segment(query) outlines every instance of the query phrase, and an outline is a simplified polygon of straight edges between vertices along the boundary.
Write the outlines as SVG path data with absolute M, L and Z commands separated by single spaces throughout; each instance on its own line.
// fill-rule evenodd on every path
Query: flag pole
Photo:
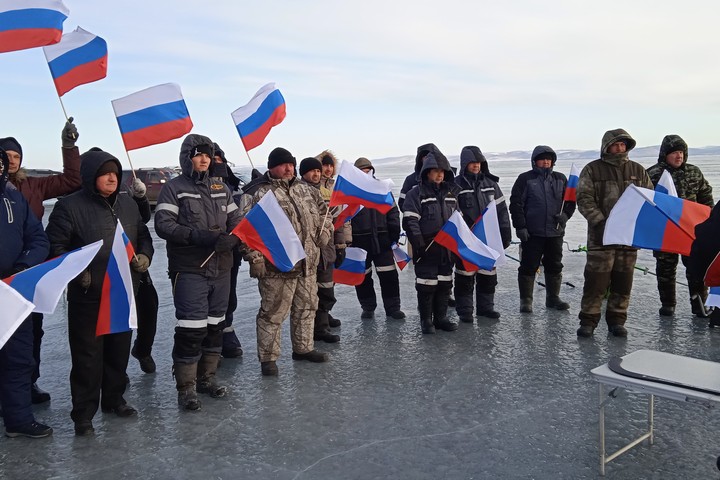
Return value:
M 137 179 L 137 177 L 133 164 L 129 155 L 129 152 L 125 148 L 126 155 L 131 168 L 131 171 L 134 179 Z
M 561 208 L 559 214 L 563 214 L 562 213 L 564 209 L 565 200 L 564 197 L 561 204 Z M 559 220 L 556 226 L 556 230 L 560 229 L 559 228 L 560 223 Z
M 61 97 L 56 87 L 56 93 L 58 97 L 59 102 L 61 106 L 62 111 L 67 123 L 71 121 L 69 116 L 68 115 L 65 107 Z M 44 48 L 42 48 L 43 54 L 48 65 L 49 68 L 50 64 L 50 63 Z M 74 140 L 77 139 L 77 138 L 73 132 L 72 136 Z M 51 75 L 51 79 L 53 78 L 52 75 L 52 70 L 50 70 Z M 54 84 L 54 79 L 53 82 Z
M 248 151 L 245 149 L 244 149 L 247 157 L 250 162 L 252 168 L 255 169 L 254 163 L 253 162 L 250 156 Z M 244 147 L 244 143 L 243 146 Z

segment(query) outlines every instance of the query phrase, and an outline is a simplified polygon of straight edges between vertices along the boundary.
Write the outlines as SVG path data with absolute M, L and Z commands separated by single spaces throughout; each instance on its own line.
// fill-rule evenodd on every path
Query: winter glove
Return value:
M 18 264 L 14 266 L 12 270 L 11 275 L 14 275 L 23 271 L 29 268 L 28 266 L 22 264 Z
M 337 248 L 336 251 L 335 267 L 338 268 L 342 265 L 343 262 L 346 257 L 346 249 L 344 248 Z
M 246 260 L 250 262 L 250 277 L 259 279 L 265 276 L 266 273 L 265 260 L 262 254 L 258 252 L 255 252 L 246 257 Z
M 554 218 L 557 224 L 559 224 L 559 227 L 564 229 L 566 225 L 568 220 L 568 216 L 563 212 L 560 213 L 555 215 Z
M 330 244 L 332 237 L 333 230 L 328 230 L 327 228 L 319 227 L 316 237 L 318 240 L 317 245 L 322 246 Z
M 79 277 L 80 285 L 83 289 L 88 290 L 91 285 L 92 277 L 91 279 L 91 274 L 89 270 L 86 270 L 81 273 Z
M 240 244 L 240 239 L 236 235 L 232 234 L 223 233 L 218 239 L 215 245 L 215 251 L 218 253 L 223 253 L 228 252 L 232 250 Z
M 62 131 L 61 135 L 62 147 L 68 149 L 75 147 L 76 142 L 79 136 L 77 129 L 73 122 L 73 117 L 70 117 L 67 121 Z
M 530 238 L 530 234 L 526 228 L 519 228 L 521 229 L 516 229 L 516 234 L 522 243 L 528 242 Z
M 207 247 L 215 247 L 217 241 L 219 237 L 222 232 L 218 231 L 202 230 L 192 230 L 190 237 L 190 243 L 193 245 Z
M 147 189 L 145 184 L 138 178 L 134 178 L 131 188 L 132 190 L 132 195 L 137 198 L 141 198 L 145 196 Z
M 141 253 L 136 255 L 130 263 L 131 268 L 139 273 L 143 273 L 147 271 L 150 265 L 150 261 L 149 257 Z

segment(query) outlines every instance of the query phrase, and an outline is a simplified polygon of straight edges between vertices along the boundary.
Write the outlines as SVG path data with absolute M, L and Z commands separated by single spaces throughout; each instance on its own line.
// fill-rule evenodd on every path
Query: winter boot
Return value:
M 477 306 L 477 315 L 480 316 L 492 319 L 500 319 L 500 313 L 494 310 L 494 293 L 486 293 L 476 292 Z
M 660 309 L 659 310 L 659 315 L 662 316 L 673 316 L 674 314 L 675 309 L 675 305 L 662 305 Z
M 450 292 L 448 291 L 436 291 L 433 300 L 433 324 L 436 329 L 450 332 L 458 329 L 458 325 L 447 318 L 447 314 Z
M 433 303 L 434 293 L 426 292 L 417 292 L 418 302 L 418 308 L 420 316 L 422 334 L 435 334 L 435 328 L 432 321 L 433 309 Z
M 188 364 L 180 363 L 173 364 L 173 372 L 176 382 L 176 387 L 178 391 L 178 405 L 186 410 L 197 411 L 201 409 L 201 402 L 198 400 L 195 388 L 195 383 L 198 367 L 197 363 Z
M 707 288 L 700 282 L 689 282 L 690 297 L 692 312 L 694 315 L 700 318 L 709 318 L 709 312 L 705 308 L 704 304 L 708 294 Z
M 553 308 L 557 310 L 568 310 L 570 306 L 567 302 L 562 301 L 559 297 L 559 294 L 562 282 L 562 274 L 550 275 L 546 273 L 545 277 L 546 289 L 546 308 Z
M 227 392 L 227 387 L 223 386 L 217 384 L 216 373 L 218 365 L 220 359 L 220 355 L 216 353 L 203 353 L 197 368 L 197 392 L 207 394 L 214 398 L 220 398 L 225 396 Z
M 588 325 L 582 325 L 578 328 L 577 332 L 577 336 L 587 338 L 592 337 L 593 333 L 594 333 L 595 327 Z
M 223 332 L 221 356 L 225 358 L 237 358 L 243 355 L 241 344 L 232 326 L 225 328 Z
M 676 303 L 676 287 L 675 278 L 669 279 L 658 277 L 658 289 L 661 303 L 661 307 L 659 310 L 659 315 L 664 316 L 673 316 L 674 314 Z
M 334 318 L 328 311 L 328 322 L 330 327 L 332 328 L 336 328 L 341 326 L 341 320 Z
M 525 313 L 532 313 L 533 296 L 535 280 L 535 276 L 518 274 L 518 282 L 520 297 L 520 312 Z

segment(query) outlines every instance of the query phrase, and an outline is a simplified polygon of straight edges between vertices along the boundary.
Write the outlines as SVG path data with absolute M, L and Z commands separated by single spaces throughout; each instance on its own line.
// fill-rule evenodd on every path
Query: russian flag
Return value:
M 571 167 L 569 176 L 563 199 L 563 201 L 576 202 L 576 196 L 577 188 L 579 181 L 580 169 L 573 163 Z
M 306 256 L 302 244 L 289 219 L 279 204 L 275 194 L 269 189 L 260 200 L 244 217 L 231 233 L 236 235 L 251 248 L 260 251 L 279 271 L 286 272 L 291 270 L 297 262 Z
M 4 279 L 3 282 L 9 285 L 27 300 L 35 305 L 34 312 L 48 314 L 54 313 L 57 304 L 67 284 L 83 272 L 94 258 L 104 242 L 100 240 L 52 259 Z
M 335 268 L 333 272 L 333 282 L 341 284 L 355 286 L 362 284 L 366 275 L 366 265 L 367 251 L 357 247 L 347 247 L 345 258 L 340 266 Z
M 75 31 L 64 35 L 59 43 L 43 48 L 58 95 L 62 96 L 77 86 L 99 80 L 107 76 L 107 61 L 108 53 L 106 40 L 78 27 Z
M 28 316 L 33 311 L 34 305 L 26 299 L 18 292 L 4 283 L 0 281 L 0 305 L 2 305 L 3 313 L 0 317 L 0 350 L 7 341 L 14 333 L 21 324 Z
M 193 126 L 179 85 L 172 83 L 168 83 L 155 86 L 112 101 L 112 105 L 116 116 L 126 150 L 131 150 L 166 142 L 189 133 Z
M 715 256 L 715 257 L 708 267 L 705 273 L 704 278 L 704 285 L 711 287 L 720 287 L 720 253 Z
M 396 242 L 392 244 L 392 251 L 394 259 L 398 267 L 402 271 L 407 265 L 411 259 L 407 253 L 406 253 Z
M 392 180 L 379 180 L 363 172 L 347 161 L 342 161 L 329 203 L 330 206 L 343 205 L 360 205 L 378 210 L 385 215 L 395 204 L 391 191 L 393 184 Z
M 638 187 L 631 183 L 626 189 L 610 213 L 606 222 L 603 241 L 605 245 L 618 244 L 684 255 L 689 255 L 691 246 L 695 236 L 695 226 L 709 218 L 711 209 L 707 206 L 661 193 L 656 191 Z
M 504 250 L 502 239 L 500 232 L 497 210 L 497 205 L 494 199 L 487 206 L 473 226 L 472 231 L 479 240 L 496 252 L 501 253 L 496 260 L 495 264 L 496 268 L 506 262 L 505 254 L 501 254 Z
M 343 227 L 344 224 L 352 220 L 359 212 L 361 210 L 364 208 L 362 205 L 345 205 L 344 207 L 335 219 L 333 224 L 336 231 Z
M 26 49 L 54 44 L 60 41 L 62 34 L 63 24 L 70 12 L 61 0 L 3 0 L 0 4 L 0 53 Z
M 676 197 L 678 197 L 677 191 L 674 182 L 670 173 L 668 170 L 664 170 L 655 188 L 656 191 L 670 195 Z
M 125 332 L 137 327 L 137 316 L 130 265 L 130 260 L 134 255 L 134 250 L 119 221 L 113 239 L 112 247 L 102 287 L 100 303 L 96 328 L 96 336 Z
M 435 237 L 434 241 L 448 249 L 458 256 L 462 262 L 465 271 L 475 271 L 480 269 L 489 271 L 493 269 L 500 254 L 479 240 L 468 227 L 462 217 L 460 211 L 455 211 Z
M 231 116 L 247 152 L 262 144 L 272 128 L 282 122 L 286 115 L 286 107 L 284 98 L 274 83 L 268 83 L 259 90 L 247 104 L 232 112 Z

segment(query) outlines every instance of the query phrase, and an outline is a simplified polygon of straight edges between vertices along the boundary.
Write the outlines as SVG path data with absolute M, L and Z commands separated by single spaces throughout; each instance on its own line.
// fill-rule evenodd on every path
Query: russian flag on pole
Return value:
M 402 271 L 412 259 L 408 255 L 396 242 L 392 244 L 392 251 L 394 259 L 399 269 Z
M 2 0 L 0 4 L 0 53 L 26 49 L 54 44 L 60 41 L 62 34 L 63 24 L 70 12 L 61 0 Z
M 167 83 L 148 88 L 113 101 L 112 104 L 121 133 L 126 150 L 131 150 L 166 142 L 179 137 L 190 132 L 193 126 L 179 85 L 172 83 Z
M 448 249 L 460 258 L 466 271 L 475 271 L 480 269 L 489 271 L 493 269 L 500 254 L 482 242 L 472 232 L 468 227 L 459 211 L 455 211 L 435 237 L 434 241 Z
M 395 204 L 391 191 L 393 184 L 392 180 L 379 180 L 365 173 L 347 161 L 342 161 L 334 187 L 328 205 L 333 206 L 346 204 L 351 205 L 360 205 L 378 210 L 385 215 Z
M 291 270 L 297 262 L 306 256 L 301 242 L 287 216 L 279 204 L 275 195 L 272 190 L 268 190 L 260 200 L 244 217 L 231 233 L 236 235 L 251 248 L 260 251 L 279 271 L 286 272 Z
M 33 311 L 34 305 L 26 299 L 18 292 L 4 283 L 0 281 L 0 305 L 2 305 L 3 313 L 0 317 L 0 350 L 13 334 L 20 325 L 28 316 Z
M 130 261 L 134 255 L 134 250 L 119 221 L 113 239 L 112 247 L 102 287 L 96 330 L 96 336 L 124 332 L 137 327 L 137 315 L 130 266 Z
M 481 242 L 500 254 L 496 260 L 495 267 L 500 266 L 506 262 L 505 255 L 503 254 L 504 250 L 502 239 L 500 232 L 497 210 L 497 204 L 493 199 L 483 212 L 472 228 L 472 231 Z
M 689 256 L 691 246 L 695 236 L 695 226 L 709 218 L 711 209 L 707 206 L 661 193 L 656 191 L 638 187 L 631 184 L 624 192 L 610 213 L 606 222 L 603 241 L 605 245 L 619 244 Z
M 107 73 L 107 61 L 108 53 L 106 40 L 78 27 L 75 31 L 64 35 L 59 43 L 43 48 L 58 95 L 62 96 L 77 86 L 93 82 L 106 77 Z
M 365 278 L 366 272 L 366 265 L 367 251 L 357 247 L 347 247 L 345 258 L 340 266 L 335 268 L 333 272 L 333 282 L 341 284 L 355 286 L 362 284 Z
M 579 181 L 580 169 L 573 163 L 571 167 L 569 176 L 563 199 L 563 201 L 576 202 L 576 196 L 577 188 Z
M 677 191 L 674 182 L 670 173 L 668 170 L 664 170 L 655 188 L 656 191 L 670 195 L 676 197 L 678 197 Z
M 361 210 L 364 208 L 362 205 L 345 205 L 344 207 L 335 219 L 333 224 L 336 231 L 343 227 L 344 224 L 352 220 L 359 212 Z
M 85 270 L 94 258 L 104 242 L 100 240 L 47 261 L 4 279 L 3 282 L 9 285 L 27 300 L 35 305 L 34 312 L 48 314 L 54 313 L 57 304 L 67 284 Z
M 268 83 L 259 90 L 247 104 L 232 112 L 231 116 L 247 152 L 262 144 L 272 128 L 282 122 L 286 115 L 286 107 L 284 98 L 274 83 Z

